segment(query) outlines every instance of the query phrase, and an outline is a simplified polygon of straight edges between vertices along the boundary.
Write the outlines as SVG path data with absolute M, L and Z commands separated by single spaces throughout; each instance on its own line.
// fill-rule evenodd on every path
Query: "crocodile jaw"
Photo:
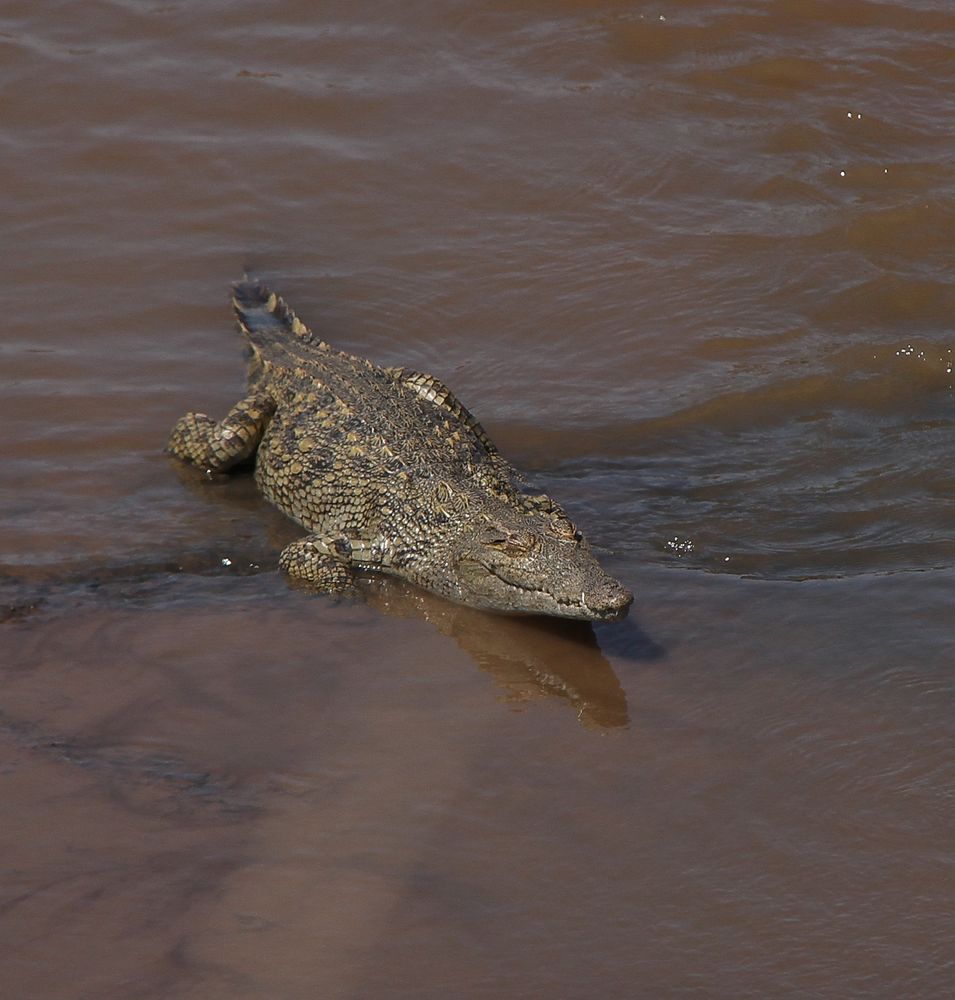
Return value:
M 461 603 L 501 612 L 540 614 L 573 619 L 603 622 L 615 621 L 626 617 L 634 596 L 621 584 L 603 571 L 587 550 L 577 550 L 573 559 L 565 558 L 542 574 L 528 569 L 539 570 L 539 566 L 528 567 L 515 560 L 508 562 L 488 560 L 484 554 L 477 558 L 470 555 L 461 558 L 455 566 L 456 584 L 448 595 Z

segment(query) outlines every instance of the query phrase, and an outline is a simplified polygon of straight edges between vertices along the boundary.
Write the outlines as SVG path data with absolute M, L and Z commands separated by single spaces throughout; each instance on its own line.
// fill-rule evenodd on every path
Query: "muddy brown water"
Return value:
M 955 624 L 955 332 L 955 12 L 948 1 L 428 3 L 13 3 L 0 10 L 0 163 L 5 307 L 0 352 L 0 649 L 0 995 L 21 1000 L 285 998 L 935 998 L 955 994 L 952 916 L 955 893 Z M 481 615 L 386 581 L 365 580 L 361 600 L 338 603 L 292 587 L 275 572 L 277 552 L 297 531 L 260 501 L 247 477 L 205 483 L 161 454 L 168 427 L 190 407 L 221 414 L 242 392 L 242 354 L 227 311 L 227 285 L 247 268 L 273 283 L 314 327 L 343 349 L 437 373 L 476 412 L 505 453 L 566 505 L 637 598 L 629 621 L 597 628 Z

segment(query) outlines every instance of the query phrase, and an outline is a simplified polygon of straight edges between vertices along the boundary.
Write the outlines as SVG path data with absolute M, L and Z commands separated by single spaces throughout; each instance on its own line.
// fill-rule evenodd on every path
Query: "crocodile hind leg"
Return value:
M 222 472 L 249 458 L 256 450 L 275 408 L 275 402 L 266 394 L 253 394 L 238 402 L 221 422 L 216 422 L 203 413 L 189 413 L 177 421 L 170 435 L 167 450 L 176 457 L 192 463 L 210 472 Z

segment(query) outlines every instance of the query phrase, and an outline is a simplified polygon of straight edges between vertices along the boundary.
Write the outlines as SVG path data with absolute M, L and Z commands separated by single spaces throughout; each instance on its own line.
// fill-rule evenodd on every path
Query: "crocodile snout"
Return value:
M 633 601 L 633 594 L 615 580 L 608 577 L 584 593 L 584 602 L 589 609 L 599 616 L 601 620 L 611 621 L 623 618 L 627 613 Z

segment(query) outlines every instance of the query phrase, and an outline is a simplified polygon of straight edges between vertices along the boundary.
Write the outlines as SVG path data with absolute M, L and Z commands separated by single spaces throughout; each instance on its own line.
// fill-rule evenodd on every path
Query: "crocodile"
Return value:
M 555 500 L 530 490 L 519 472 L 501 455 L 475 417 L 434 376 L 402 367 L 384 367 L 335 349 L 310 330 L 281 298 L 259 282 L 246 279 L 233 286 L 233 305 L 238 325 L 250 349 L 247 393 L 220 422 L 194 411 L 177 420 L 166 450 L 212 475 L 255 460 L 255 482 L 265 498 L 309 532 L 283 549 L 278 564 L 287 573 L 329 593 L 353 589 L 357 573 L 368 570 L 396 575 L 454 602 L 492 611 L 537 614 L 595 621 L 614 621 L 627 615 L 633 595 L 601 568 L 586 539 Z

